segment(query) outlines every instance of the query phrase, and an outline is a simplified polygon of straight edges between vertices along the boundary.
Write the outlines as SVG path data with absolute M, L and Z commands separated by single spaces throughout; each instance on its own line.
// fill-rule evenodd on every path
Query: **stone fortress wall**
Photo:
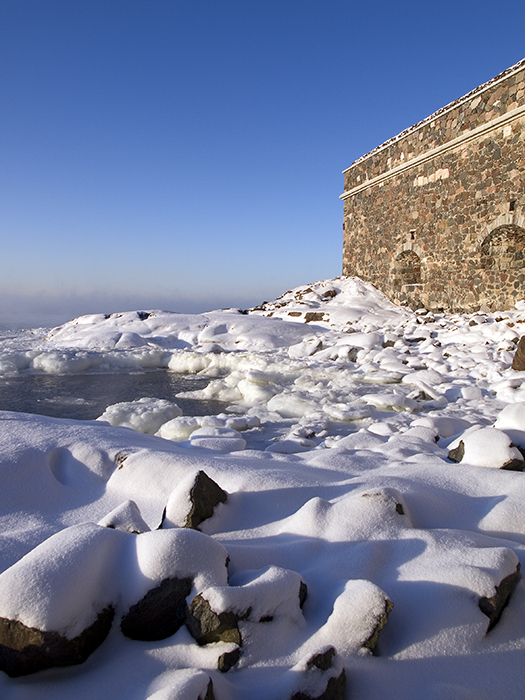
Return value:
M 358 159 L 345 171 L 344 213 L 343 275 L 356 275 L 374 284 L 396 302 L 435 310 L 470 311 L 512 308 L 516 301 L 525 298 L 525 64 L 524 60 Z

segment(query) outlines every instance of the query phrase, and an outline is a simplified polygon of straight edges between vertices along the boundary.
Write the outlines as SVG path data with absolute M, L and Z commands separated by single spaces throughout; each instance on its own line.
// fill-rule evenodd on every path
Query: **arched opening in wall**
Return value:
M 525 257 L 525 229 L 513 224 L 505 224 L 494 229 L 484 240 L 480 248 L 481 258 L 481 268 L 487 270 L 502 270 L 502 271 L 524 267 Z
M 395 259 L 393 269 L 393 281 L 394 287 L 400 287 L 406 285 L 421 284 L 421 261 L 418 255 L 411 250 L 404 251 Z

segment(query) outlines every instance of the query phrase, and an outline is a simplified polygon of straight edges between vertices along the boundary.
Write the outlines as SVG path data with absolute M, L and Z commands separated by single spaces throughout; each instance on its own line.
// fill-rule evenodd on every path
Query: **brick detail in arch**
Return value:
M 421 261 L 418 255 L 413 250 L 405 250 L 398 255 L 394 262 L 392 273 L 393 279 L 393 284 L 394 288 L 399 288 L 405 285 L 421 284 Z
M 525 229 L 513 224 L 505 224 L 494 229 L 484 240 L 480 248 L 481 265 L 482 269 L 489 270 L 498 270 L 505 271 L 511 269 L 520 269 L 524 267 L 525 261 Z

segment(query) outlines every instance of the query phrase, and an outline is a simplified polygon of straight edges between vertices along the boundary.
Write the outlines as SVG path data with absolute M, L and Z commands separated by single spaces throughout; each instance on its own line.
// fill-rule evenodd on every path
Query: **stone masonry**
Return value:
M 435 310 L 470 311 L 512 308 L 517 300 L 525 298 L 525 64 L 524 60 L 358 159 L 345 171 L 344 217 L 343 275 L 356 275 L 372 283 L 398 303 Z

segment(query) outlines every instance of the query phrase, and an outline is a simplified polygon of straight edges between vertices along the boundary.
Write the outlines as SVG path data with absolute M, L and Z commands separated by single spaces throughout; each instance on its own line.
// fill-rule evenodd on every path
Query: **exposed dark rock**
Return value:
M 166 519 L 167 508 L 165 506 L 164 508 L 162 514 L 160 523 L 156 529 L 159 530 L 163 528 L 164 523 Z
M 229 652 L 226 652 L 219 656 L 217 666 L 219 671 L 223 673 L 227 672 L 236 664 L 239 659 L 241 655 L 241 651 L 240 647 L 238 647 Z
M 302 609 L 306 601 L 308 594 L 308 589 L 306 583 L 305 583 L 301 580 L 299 592 L 299 596 L 300 608 Z
M 337 291 L 334 289 L 330 289 L 321 294 L 321 297 L 324 299 L 329 299 L 333 298 L 337 295 Z
M 457 463 L 461 462 L 463 458 L 465 453 L 465 449 L 464 442 L 460 441 L 457 447 L 449 451 L 448 455 L 448 459 L 452 461 Z
M 132 452 L 121 451 L 115 455 L 114 460 L 117 465 L 117 469 L 122 469 L 123 465 L 125 461 L 132 453 Z
M 521 459 L 512 459 L 501 467 L 500 468 L 504 470 L 516 471 L 521 472 L 525 469 L 525 461 Z
M 385 603 L 385 609 L 383 613 L 378 617 L 376 626 L 373 632 L 369 638 L 362 643 L 362 647 L 369 649 L 373 651 L 378 640 L 379 633 L 385 626 L 388 620 L 388 617 L 394 606 L 393 602 L 386 598 Z
M 461 462 L 464 458 L 465 450 L 464 442 L 460 441 L 457 447 L 449 451 L 448 455 L 448 459 L 457 463 Z M 500 467 L 498 468 L 505 470 L 522 472 L 525 467 L 525 461 L 521 459 L 511 459 Z
M 316 654 L 310 658 L 307 662 L 307 668 L 316 668 L 322 671 L 328 670 L 332 667 L 336 652 L 334 647 L 329 647 L 325 652 L 321 652 Z
M 172 578 L 163 580 L 160 585 L 150 591 L 123 616 L 121 623 L 121 630 L 124 635 L 132 639 L 143 641 L 152 641 L 164 639 L 172 635 L 182 626 L 186 618 L 186 598 L 191 592 L 192 578 Z
M 354 362 L 357 360 L 357 356 L 359 351 L 359 349 L 355 347 L 351 347 L 348 352 L 348 353 L 347 357 L 350 362 Z
M 213 684 L 211 679 L 210 679 L 207 687 L 206 694 L 203 696 L 199 696 L 198 700 L 215 700 L 215 697 L 213 691 Z
M 525 336 L 522 336 L 519 341 L 518 345 L 516 349 L 512 364 L 512 369 L 518 371 L 525 371 Z
M 191 503 L 191 507 L 183 527 L 197 529 L 199 524 L 208 518 L 211 517 L 216 506 L 227 501 L 227 493 L 202 470 L 197 473 L 189 494 Z
M 343 700 L 346 686 L 346 677 L 344 668 L 342 668 L 339 674 L 334 675 L 334 662 L 337 656 L 334 647 L 329 647 L 326 651 L 318 653 L 311 657 L 306 664 L 307 669 L 306 676 L 313 674 L 324 674 L 327 676 L 325 689 L 319 694 L 318 691 L 318 683 L 315 684 L 317 695 L 312 695 L 307 690 L 297 691 L 291 696 L 290 700 Z
M 110 632 L 115 610 L 111 607 L 107 607 L 99 613 L 94 623 L 73 639 L 69 639 L 54 631 L 44 631 L 26 626 L 18 621 L 4 618 L 0 618 L 0 669 L 12 677 L 17 677 L 34 673 L 49 668 L 81 664 L 100 646 Z
M 488 633 L 497 624 L 505 607 L 508 603 L 511 595 L 520 577 L 520 563 L 518 563 L 516 570 L 511 574 L 503 579 L 496 589 L 495 595 L 489 598 L 485 597 L 481 597 L 478 604 L 480 609 L 489 619 L 489 625 L 487 631 Z
M 307 323 L 319 321 L 323 321 L 325 315 L 324 312 L 309 312 L 305 314 L 305 323 Z
M 416 337 L 407 337 L 405 338 L 408 343 L 414 344 L 423 342 L 427 340 L 429 338 L 426 336 L 418 336 Z
M 308 694 L 301 692 L 294 693 L 291 697 L 291 700 L 343 700 L 346 686 L 346 676 L 344 668 L 339 675 L 335 677 L 333 676 L 329 678 L 325 690 L 320 695 L 316 695 L 314 698 Z
M 210 643 L 222 641 L 235 643 L 240 646 L 242 643 L 238 625 L 239 621 L 247 618 L 250 612 L 249 610 L 242 616 L 232 612 L 228 611 L 217 613 L 213 611 L 208 601 L 199 594 L 193 600 L 188 609 L 186 625 L 190 633 L 200 646 Z

